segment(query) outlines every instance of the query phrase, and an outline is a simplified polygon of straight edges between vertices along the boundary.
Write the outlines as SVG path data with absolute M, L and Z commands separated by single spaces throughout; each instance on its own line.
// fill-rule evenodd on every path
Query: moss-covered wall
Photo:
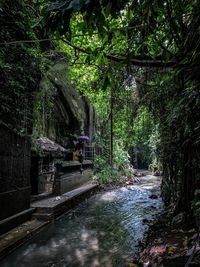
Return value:
M 34 124 L 35 128 L 34 130 L 35 134 L 40 135 L 44 135 L 49 137 L 66 146 L 70 146 L 74 135 L 80 135 L 81 131 L 85 131 L 86 134 L 89 134 L 89 129 L 91 129 L 90 122 L 95 120 L 90 118 L 90 114 L 94 116 L 93 112 L 91 113 L 92 108 L 86 98 L 81 96 L 79 92 L 73 87 L 67 79 L 66 75 L 67 71 L 67 63 L 62 61 L 57 63 L 46 73 L 45 77 L 41 80 L 40 87 L 36 100 L 34 112 Z

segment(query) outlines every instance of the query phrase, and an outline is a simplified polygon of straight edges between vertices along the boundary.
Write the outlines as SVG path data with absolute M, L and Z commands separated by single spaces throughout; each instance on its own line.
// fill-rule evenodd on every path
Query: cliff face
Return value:
M 66 63 L 57 63 L 50 69 L 46 75 L 42 80 L 40 84 L 40 89 L 36 100 L 34 116 L 35 118 L 35 132 L 39 133 L 40 135 L 44 135 L 66 146 L 68 146 L 71 140 L 73 135 L 79 135 L 83 131 L 92 137 L 94 133 L 94 112 L 92 107 L 87 99 L 79 94 L 75 88 L 71 85 L 66 76 L 67 70 Z

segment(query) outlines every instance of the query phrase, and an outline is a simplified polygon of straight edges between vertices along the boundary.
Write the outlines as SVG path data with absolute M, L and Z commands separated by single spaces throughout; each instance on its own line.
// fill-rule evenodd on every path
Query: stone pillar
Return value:
M 56 163 L 55 168 L 56 166 L 56 170 L 54 178 L 53 190 L 53 194 L 58 195 L 62 194 L 61 193 L 61 174 L 62 164 L 58 163 Z

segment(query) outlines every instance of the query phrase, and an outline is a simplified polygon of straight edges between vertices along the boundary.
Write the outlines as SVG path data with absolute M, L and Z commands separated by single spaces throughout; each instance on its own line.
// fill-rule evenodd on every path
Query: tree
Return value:
M 47 9 L 46 18 L 47 26 L 51 33 L 58 33 L 61 39 L 75 50 L 75 53 L 86 54 L 87 56 L 85 61 L 96 62 L 108 61 L 117 62 L 128 69 L 133 65 L 145 67 L 148 75 L 142 77 L 146 85 L 139 88 L 141 103 L 147 106 L 154 116 L 155 121 L 158 121 L 162 147 L 161 159 L 164 165 L 164 177 L 163 188 L 168 187 L 171 191 L 167 198 L 168 202 L 174 202 L 179 210 L 190 210 L 190 204 L 196 190 L 199 186 L 200 174 L 200 166 L 195 159 L 199 159 L 199 146 L 200 116 L 199 103 L 200 99 L 199 92 L 199 76 L 200 26 L 199 5 L 198 1 L 182 1 L 178 0 L 154 1 L 150 0 L 142 1 L 85 1 L 69 0 L 51 3 Z M 79 37 L 74 34 L 73 24 L 79 16 L 81 21 L 76 29 L 79 33 Z M 88 43 L 84 42 L 89 34 L 92 40 Z M 153 72 L 149 67 L 158 67 Z M 99 41 L 93 42 L 94 38 Z
M 89 96 L 94 102 L 101 115 L 101 122 L 103 126 L 110 118 L 110 110 L 107 105 L 112 87 L 113 125 L 113 133 L 116 140 L 123 135 L 123 147 L 133 144 L 140 127 L 140 118 L 145 109 L 145 121 L 150 116 L 156 125 L 161 146 L 159 155 L 162 162 L 164 175 L 163 184 L 163 192 L 168 203 L 174 203 L 178 211 L 183 210 L 189 211 L 191 202 L 195 194 L 195 190 L 199 188 L 200 174 L 199 154 L 200 112 L 199 76 L 200 38 L 200 7 L 198 1 L 178 0 L 155 1 L 149 0 L 140 1 L 104 0 L 72 0 L 52 1 L 42 0 L 33 2 L 32 7 L 28 1 L 23 3 L 19 1 L 3 1 L 0 10 L 3 21 L 5 27 L 0 35 L 3 92 L 0 97 L 3 104 L 0 111 L 3 121 L 11 122 L 19 129 L 27 129 L 27 122 L 32 120 L 32 105 L 42 67 L 46 66 L 41 59 L 44 52 L 51 47 L 55 50 L 65 52 L 67 56 L 68 74 L 83 94 Z M 126 89 L 134 79 L 137 86 L 133 91 Z M 7 24 L 12 19 L 12 28 Z M 126 98 L 131 98 L 130 104 Z M 168 195 L 165 188 L 169 189 Z M 144 133 L 143 143 L 146 137 Z M 26 108 L 21 107 L 25 104 Z M 31 69 L 32 75 L 29 75 Z
M 33 111 L 34 95 L 38 88 L 39 81 L 43 64 L 40 55 L 41 51 L 37 40 L 37 36 L 32 26 L 33 26 L 36 20 L 36 16 L 35 11 L 31 5 L 29 5 L 28 1 L 6 1 L 2 0 L 0 6 L 0 23 L 2 27 L 0 34 L 0 68 L 1 72 L 0 77 L 1 89 L 0 100 L 1 104 L 0 109 L 0 120 L 18 132 L 25 134 L 31 134 L 32 131 L 33 119 L 32 115 Z M 32 39 L 36 42 L 30 43 L 23 43 L 23 40 Z M 14 45 L 9 45 L 9 43 L 14 41 Z

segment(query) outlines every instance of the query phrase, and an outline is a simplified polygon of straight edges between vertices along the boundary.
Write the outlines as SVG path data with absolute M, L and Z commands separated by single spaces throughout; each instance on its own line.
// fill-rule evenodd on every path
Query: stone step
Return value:
M 30 206 L 36 209 L 36 216 L 38 219 L 40 215 L 43 219 L 47 218 L 48 220 L 50 219 L 52 220 L 64 213 L 75 206 L 91 194 L 91 192 L 98 188 L 98 185 L 93 183 L 89 183 L 79 187 L 60 196 L 56 196 L 52 197 L 39 201 L 33 202 Z
M 92 169 L 93 167 L 93 162 L 89 160 L 84 160 L 82 164 L 78 161 L 63 161 L 61 164 L 61 166 L 60 171 L 66 173 L 70 173 L 74 171 L 80 170 L 81 166 L 82 166 L 83 169 Z
M 78 161 L 63 161 L 61 165 L 63 168 L 78 167 L 80 167 L 81 163 Z M 84 160 L 82 164 L 84 166 L 93 166 L 93 162 L 89 160 Z
M 49 194 L 49 192 L 45 192 L 37 195 L 31 195 L 31 202 L 37 201 L 48 198 L 48 197 L 52 196 L 52 195 L 51 191 Z
M 41 213 L 39 211 L 37 212 L 32 215 L 32 219 L 34 219 L 42 221 L 52 221 L 54 219 L 53 215 L 55 214 L 51 213 L 43 213 L 45 212 Z
M 32 215 L 35 210 L 36 209 L 32 207 L 9 217 L 3 220 L 0 220 L 0 235 L 4 233 L 17 226 L 25 221 L 30 219 Z
M 19 246 L 29 239 L 34 235 L 43 229 L 48 223 L 48 222 L 41 221 L 37 220 L 30 220 L 23 223 L 21 224 L 15 228 L 2 235 L 0 235 L 0 260 Z

